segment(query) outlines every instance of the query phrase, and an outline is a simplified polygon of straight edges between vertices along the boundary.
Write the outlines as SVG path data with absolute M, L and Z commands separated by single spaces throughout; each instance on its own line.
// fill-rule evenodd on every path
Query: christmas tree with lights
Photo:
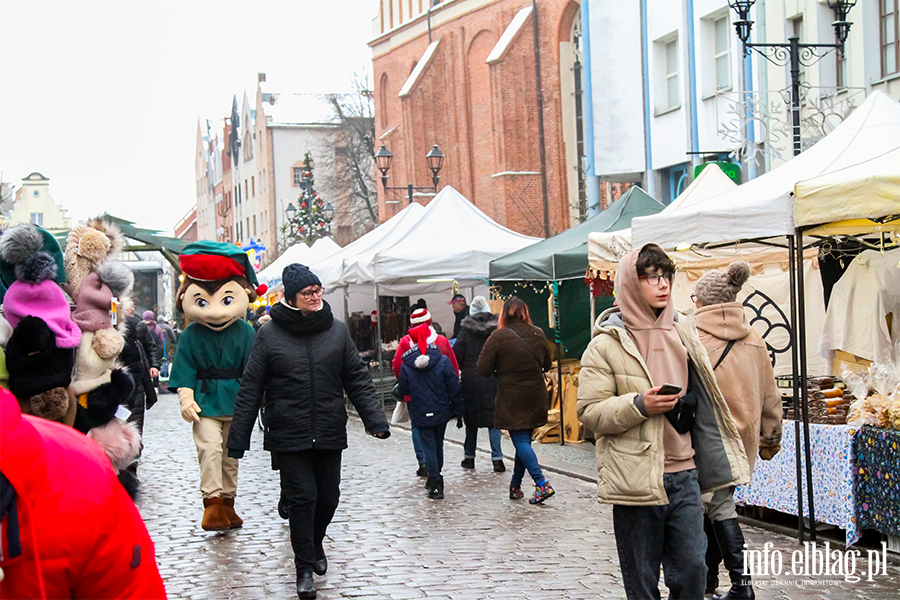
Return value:
M 318 239 L 330 235 L 330 222 L 333 216 L 333 208 L 322 199 L 315 190 L 314 183 L 314 162 L 311 155 L 308 151 L 304 157 L 300 184 L 301 192 L 298 198 L 298 207 L 294 208 L 291 203 L 287 208 L 291 237 L 298 241 L 305 241 L 309 247 Z

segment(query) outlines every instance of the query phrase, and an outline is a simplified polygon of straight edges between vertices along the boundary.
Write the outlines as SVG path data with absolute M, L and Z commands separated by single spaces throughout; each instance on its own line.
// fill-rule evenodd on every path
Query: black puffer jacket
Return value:
M 497 327 L 497 317 L 489 313 L 477 313 L 463 319 L 459 336 L 453 347 L 460 369 L 462 390 L 465 401 L 465 422 L 467 426 L 492 428 L 494 420 L 494 409 L 497 384 L 494 374 L 484 378 L 478 373 L 477 366 L 478 358 L 487 339 Z
M 347 447 L 346 423 L 348 418 L 344 402 L 345 391 L 371 434 L 390 430 L 370 376 L 343 323 L 334 320 L 329 306 L 326 302 L 322 310 L 303 317 L 299 311 L 284 304 L 276 304 L 271 311 L 272 320 L 259 329 L 239 390 L 227 445 L 230 455 L 240 455 L 250 447 L 250 438 L 260 406 L 265 398 L 265 448 L 274 452 L 288 452 L 312 449 L 339 450 Z

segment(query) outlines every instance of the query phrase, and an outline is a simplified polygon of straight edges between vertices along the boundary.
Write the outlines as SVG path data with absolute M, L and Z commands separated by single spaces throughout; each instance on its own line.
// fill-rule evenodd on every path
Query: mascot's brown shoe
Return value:
M 242 527 L 243 521 L 235 512 L 234 508 L 235 498 L 222 498 L 224 511 L 230 523 L 230 529 L 238 528 Z
M 222 498 L 218 497 L 212 497 L 203 500 L 204 508 L 204 512 L 201 524 L 202 529 L 208 531 L 226 530 L 231 528 L 231 523 L 225 511 Z

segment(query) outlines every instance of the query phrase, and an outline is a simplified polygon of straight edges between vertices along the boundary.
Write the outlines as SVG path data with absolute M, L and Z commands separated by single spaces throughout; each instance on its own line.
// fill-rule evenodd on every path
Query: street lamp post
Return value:
M 833 25 L 838 43 L 834 44 L 801 44 L 797 35 L 791 36 L 786 44 L 762 43 L 749 43 L 753 22 L 749 19 L 750 11 L 756 0 L 729 0 L 729 5 L 735 12 L 738 18 L 734 23 L 737 35 L 742 42 L 745 57 L 753 50 L 777 66 L 790 66 L 791 86 L 791 107 L 793 150 L 794 157 L 801 153 L 800 118 L 800 84 L 799 80 L 800 66 L 811 66 L 833 49 L 843 55 L 845 43 L 852 23 L 847 21 L 849 10 L 856 5 L 857 0 L 826 0 L 828 7 L 832 9 L 835 15 Z M 820 49 L 825 51 L 819 54 Z
M 432 181 L 433 185 L 430 187 L 415 187 L 411 182 L 406 186 L 391 187 L 387 186 L 388 174 L 392 161 L 393 155 L 383 144 L 375 156 L 376 165 L 381 173 L 382 186 L 385 191 L 406 190 L 408 195 L 408 203 L 413 204 L 413 191 L 431 191 L 436 194 L 440 177 L 439 173 L 442 168 L 444 158 L 444 154 L 440 151 L 436 143 L 425 157 L 432 174 Z M 386 201 L 386 203 L 396 203 L 394 202 Z
M 816 537 L 808 410 L 808 400 L 806 356 L 804 289 L 803 268 L 803 231 L 798 227 L 793 235 L 788 235 L 789 272 L 792 324 L 790 339 L 792 354 L 792 381 L 795 422 L 795 458 L 797 466 L 798 540 L 803 543 L 805 529 L 802 491 L 803 487 L 802 474 L 800 418 L 803 424 L 806 482 L 810 528 L 810 540 L 815 542 Z M 858 0 L 826 0 L 827 6 L 833 10 L 836 19 L 833 23 L 837 44 L 801 44 L 797 35 L 789 37 L 787 44 L 749 43 L 753 21 L 749 20 L 750 11 L 756 0 L 729 0 L 729 5 L 739 17 L 734 23 L 736 32 L 743 45 L 744 56 L 753 50 L 777 66 L 789 66 L 791 81 L 791 106 L 793 149 L 794 156 L 801 154 L 800 113 L 800 65 L 811 66 L 832 50 L 844 54 L 844 46 L 852 24 L 847 19 L 848 13 Z

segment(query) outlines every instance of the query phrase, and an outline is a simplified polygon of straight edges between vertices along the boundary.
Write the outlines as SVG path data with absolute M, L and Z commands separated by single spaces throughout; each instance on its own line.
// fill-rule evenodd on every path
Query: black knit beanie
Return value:
M 321 286 L 321 280 L 306 266 L 298 263 L 294 263 L 285 267 L 282 274 L 282 282 L 284 286 L 284 295 L 287 300 L 293 300 L 297 293 L 309 286 L 313 285 L 317 285 Z

